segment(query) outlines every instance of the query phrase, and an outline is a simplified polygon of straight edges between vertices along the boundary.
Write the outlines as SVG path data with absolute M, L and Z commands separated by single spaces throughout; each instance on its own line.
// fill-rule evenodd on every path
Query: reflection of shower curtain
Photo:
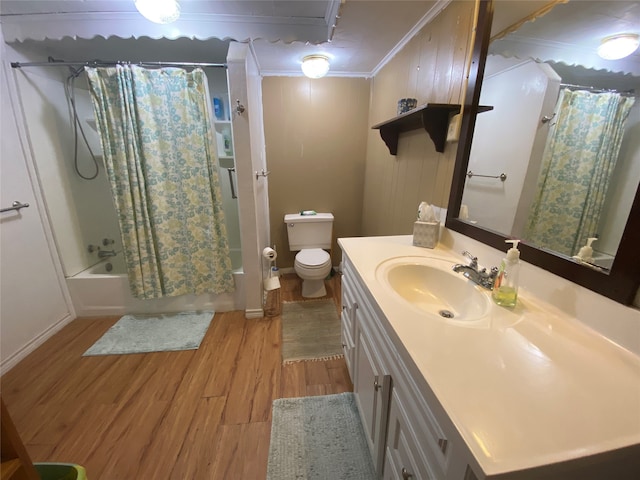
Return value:
M 634 97 L 625 97 L 615 93 L 593 93 L 586 91 L 571 91 L 561 90 L 556 106 L 557 122 L 549 133 L 543 158 L 536 197 L 531 208 L 524 236 L 531 243 L 568 255 L 574 255 L 589 237 L 597 236 L 597 229 L 610 178 L 617 161 L 624 131 L 624 125 L 634 101 Z
M 219 293 L 233 290 L 233 280 L 215 161 L 205 74 L 199 68 L 190 73 L 179 68 L 150 70 L 134 66 L 118 66 L 106 68 L 86 68 L 108 175 L 119 219 L 131 291 L 136 298 L 154 298 L 187 294 Z

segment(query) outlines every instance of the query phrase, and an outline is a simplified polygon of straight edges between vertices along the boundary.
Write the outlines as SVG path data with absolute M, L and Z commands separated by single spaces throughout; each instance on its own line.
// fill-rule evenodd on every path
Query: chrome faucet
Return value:
M 99 258 L 112 257 L 117 255 L 118 254 L 114 251 L 116 250 L 99 250 L 98 252 L 98 256 Z
M 479 269 L 478 264 L 477 257 L 473 256 L 470 252 L 464 250 L 463 255 L 470 259 L 470 263 L 468 265 L 460 264 L 453 265 L 453 271 L 459 273 L 460 273 L 468 279 L 481 286 L 492 291 L 494 282 L 498 272 L 498 268 L 493 266 L 489 272 L 487 272 L 486 268 Z

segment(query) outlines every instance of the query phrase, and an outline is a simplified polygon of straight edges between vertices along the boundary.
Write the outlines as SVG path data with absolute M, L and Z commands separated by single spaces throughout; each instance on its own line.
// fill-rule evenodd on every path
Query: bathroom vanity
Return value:
M 516 308 L 506 309 L 491 303 L 490 292 L 472 284 L 450 269 L 455 263 L 465 263 L 462 255 L 440 246 L 433 250 L 411 246 L 411 236 L 338 239 L 343 252 L 342 305 L 342 332 L 344 352 L 371 454 L 381 479 L 569 479 L 640 478 L 640 359 L 551 305 L 521 291 Z M 429 299 L 429 281 L 433 286 L 434 298 Z

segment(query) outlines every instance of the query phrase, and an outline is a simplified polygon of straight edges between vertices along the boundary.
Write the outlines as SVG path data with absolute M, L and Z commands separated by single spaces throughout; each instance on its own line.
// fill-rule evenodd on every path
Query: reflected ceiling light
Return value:
M 617 60 L 629 56 L 637 49 L 640 44 L 640 36 L 636 34 L 621 34 L 608 37 L 602 40 L 601 45 L 597 48 L 598 55 L 604 59 L 611 60 Z
M 329 70 L 330 66 L 328 57 L 324 55 L 316 54 L 312 54 L 304 57 L 302 61 L 302 70 L 305 76 L 312 78 L 320 78 L 326 75 Z
M 163 24 L 173 23 L 180 15 L 180 6 L 177 0 L 135 0 L 135 5 L 138 11 L 146 18 L 154 23 Z

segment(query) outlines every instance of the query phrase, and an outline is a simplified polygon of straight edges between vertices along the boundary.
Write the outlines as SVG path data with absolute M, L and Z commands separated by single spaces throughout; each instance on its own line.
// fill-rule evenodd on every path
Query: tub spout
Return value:
M 98 252 L 98 256 L 99 258 L 112 257 L 117 255 L 118 254 L 114 251 L 116 250 L 101 250 L 99 251 Z

